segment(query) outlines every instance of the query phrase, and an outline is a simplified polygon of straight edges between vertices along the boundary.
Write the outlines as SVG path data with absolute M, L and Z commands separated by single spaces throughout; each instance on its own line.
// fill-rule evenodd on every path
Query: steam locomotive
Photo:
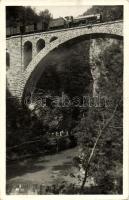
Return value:
M 73 16 L 59 17 L 60 18 L 50 20 L 49 24 L 46 25 L 46 24 L 41 21 L 37 23 L 34 24 L 18 26 L 8 27 L 6 29 L 6 35 L 7 37 L 15 35 L 26 34 L 37 32 L 42 32 L 55 30 L 62 29 L 70 28 L 74 27 L 90 25 L 97 23 L 103 22 L 102 21 L 102 15 L 100 14 L 92 14 L 94 15 L 81 16 L 74 18 Z

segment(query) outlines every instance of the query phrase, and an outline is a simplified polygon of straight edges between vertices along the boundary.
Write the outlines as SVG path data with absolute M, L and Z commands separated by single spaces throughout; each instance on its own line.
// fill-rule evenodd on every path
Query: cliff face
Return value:
M 116 40 L 118 39 L 106 38 L 102 39 L 98 38 L 99 39 L 92 39 L 90 44 L 89 57 L 90 66 L 91 72 L 93 79 L 93 96 L 95 96 L 100 92 L 102 92 L 99 86 L 100 77 L 102 77 L 105 81 L 103 83 L 108 81 L 108 78 L 106 74 L 108 69 L 107 70 L 104 61 L 104 52 L 112 49 L 112 46 L 117 45 L 122 51 L 123 47 L 122 41 Z M 109 58 L 112 59 L 112 57 Z M 102 83 L 101 84 L 102 86 Z

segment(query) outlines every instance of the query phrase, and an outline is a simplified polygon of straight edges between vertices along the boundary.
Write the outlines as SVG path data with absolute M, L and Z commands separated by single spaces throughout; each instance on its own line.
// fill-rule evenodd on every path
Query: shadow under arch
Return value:
M 8 70 L 10 67 L 10 54 L 7 50 L 6 52 L 6 69 Z
M 59 38 L 55 36 L 54 36 L 50 39 L 50 43 Z
M 41 63 L 46 60 L 48 59 L 49 54 L 55 50 L 55 49 L 63 47 L 68 46 L 68 47 L 72 45 L 80 42 L 86 40 L 101 38 L 110 38 L 119 40 L 123 40 L 123 36 L 118 35 L 114 34 L 100 33 L 95 33 L 91 34 L 84 34 L 86 35 L 76 37 L 67 41 L 63 42 L 52 49 L 48 54 L 44 56 L 36 66 L 31 73 L 29 78 L 28 79 L 24 88 L 24 91 L 22 97 L 22 103 L 24 103 L 24 99 L 26 96 L 27 95 L 31 93 L 29 92 L 32 92 L 36 85 L 36 84 L 40 78 L 45 69 Z
M 32 43 L 30 41 L 26 41 L 24 44 L 24 68 L 26 68 L 31 61 L 32 59 Z
M 37 53 L 41 51 L 45 46 L 45 41 L 43 39 L 39 39 L 36 44 Z

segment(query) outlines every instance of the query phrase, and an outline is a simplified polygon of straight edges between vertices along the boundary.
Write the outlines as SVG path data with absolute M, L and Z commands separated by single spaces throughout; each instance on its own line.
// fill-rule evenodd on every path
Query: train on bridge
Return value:
M 6 28 L 6 35 L 7 37 L 15 35 L 29 34 L 31 33 L 42 32 L 56 30 L 64 29 L 69 28 L 83 26 L 90 26 L 90 25 L 102 22 L 102 15 L 100 14 L 91 14 L 93 15 L 81 16 L 75 18 L 72 16 L 60 17 L 56 19 L 51 19 L 48 25 L 44 24 L 41 20 L 40 22 L 28 25 L 20 25 L 9 27 Z

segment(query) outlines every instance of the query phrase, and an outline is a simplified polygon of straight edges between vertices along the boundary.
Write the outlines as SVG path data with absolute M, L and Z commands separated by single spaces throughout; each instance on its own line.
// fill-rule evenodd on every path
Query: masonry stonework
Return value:
M 36 81 L 39 79 L 35 77 L 33 73 L 41 74 L 42 73 L 44 69 L 38 65 L 43 58 L 51 51 L 56 48 L 60 45 L 65 43 L 73 39 L 84 37 L 84 36 L 89 38 L 89 40 L 91 36 L 98 37 L 102 37 L 102 35 L 107 35 L 115 37 L 122 37 L 123 23 L 123 21 L 116 21 L 114 22 L 110 22 L 98 24 L 90 26 L 86 26 L 73 28 L 65 29 L 54 31 L 44 32 L 25 35 L 13 36 L 9 38 L 7 38 L 6 43 L 6 47 L 8 52 L 10 56 L 10 66 L 7 72 L 7 86 L 11 94 L 15 97 L 21 102 L 22 100 L 23 95 L 25 87 L 27 86 L 31 89 L 32 88 L 36 85 Z M 25 69 L 24 64 L 24 45 L 26 41 L 30 41 L 32 44 L 32 59 L 28 66 Z M 38 53 L 37 54 L 36 45 L 39 39 L 43 39 L 45 42 L 45 48 L 44 48 Z M 52 42 L 50 42 L 51 38 L 55 36 L 56 37 L 58 38 Z

